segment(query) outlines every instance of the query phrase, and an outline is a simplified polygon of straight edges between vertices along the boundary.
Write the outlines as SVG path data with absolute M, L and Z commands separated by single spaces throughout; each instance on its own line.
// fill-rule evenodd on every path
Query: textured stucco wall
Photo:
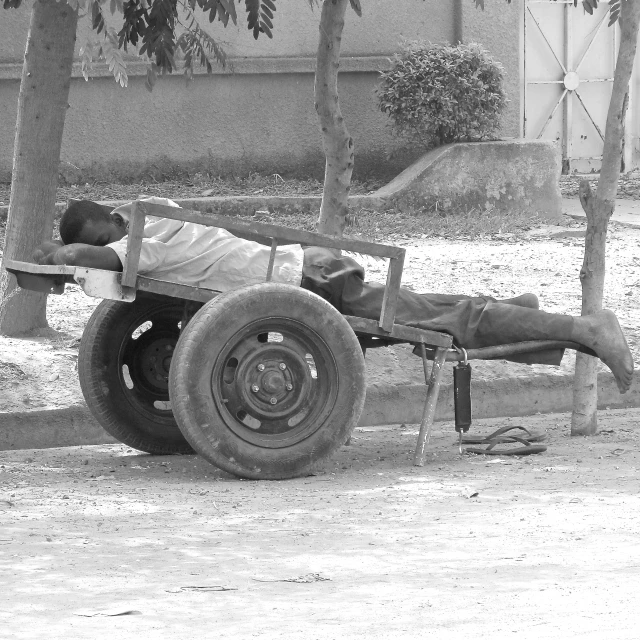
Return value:
M 475 8 L 475 3 L 470 0 L 458 0 L 461 4 L 461 41 L 466 42 L 479 42 L 505 67 L 505 88 L 509 101 L 503 120 L 501 134 L 506 137 L 520 137 L 521 133 L 520 119 L 521 103 L 521 67 L 523 51 L 521 40 L 521 25 L 523 13 L 523 0 L 514 0 L 509 4 L 504 0 L 486 0 L 484 11 Z
M 131 61 L 129 88 L 119 88 L 100 65 L 96 67 L 96 76 L 87 83 L 80 77 L 73 79 L 61 160 L 83 169 L 101 164 L 121 169 L 158 162 L 163 158 L 183 163 L 207 160 L 213 171 L 225 172 L 258 169 L 282 173 L 298 169 L 322 174 L 323 156 L 313 103 L 313 76 L 320 9 L 312 11 L 304 0 L 278 0 L 273 41 L 263 37 L 256 41 L 245 27 L 246 17 L 239 13 L 239 24 L 225 29 L 216 21 L 209 29 L 235 61 L 234 76 L 217 69 L 213 76 L 199 75 L 188 86 L 180 75 L 161 79 L 151 95 L 143 87 L 144 66 Z M 513 7 L 502 0 L 488 1 L 486 14 L 476 11 L 471 0 L 367 0 L 360 19 L 349 9 L 342 43 L 341 106 L 356 145 L 356 175 L 397 173 L 416 157 L 415 152 L 403 151 L 402 144 L 391 137 L 386 118 L 378 111 L 374 94 L 378 71 L 399 47 L 402 39 L 424 39 L 436 42 L 454 42 L 457 37 L 479 41 L 495 52 L 510 74 L 519 72 L 511 57 L 520 44 L 516 33 L 513 44 L 505 45 L 505 33 L 511 33 L 520 0 Z M 0 32 L 0 176 L 10 173 L 20 70 L 30 10 L 28 5 L 18 10 L 3 11 Z M 512 104 L 503 135 L 517 135 L 512 112 L 516 113 L 518 77 L 508 79 Z M 82 46 L 90 33 L 85 19 L 79 29 L 77 47 Z
M 187 163 L 206 157 L 212 171 L 221 173 L 258 169 L 281 172 L 322 170 L 324 158 L 313 102 L 313 74 L 270 74 L 233 76 L 198 76 L 188 86 L 180 77 L 163 79 L 150 95 L 144 87 L 142 78 L 134 78 L 127 90 L 123 91 L 107 78 L 94 81 L 99 90 L 82 82 L 73 83 L 61 160 L 85 167 L 97 161 L 109 164 L 143 164 L 163 155 L 178 162 Z M 362 175 L 370 172 L 381 160 L 386 161 L 387 150 L 399 145 L 390 135 L 385 116 L 377 110 L 373 97 L 376 75 L 371 73 L 343 73 L 340 80 L 341 107 L 356 145 L 356 170 Z
M 17 9 L 0 9 L 0 63 L 8 63 L 18 61 L 22 62 L 26 41 L 26 36 L 28 29 L 31 6 L 30 2 Z
M 455 30 L 454 17 L 456 0 L 366 0 L 363 4 L 363 15 L 360 19 L 348 8 L 342 42 L 342 54 L 347 55 L 375 55 L 392 53 L 398 49 L 398 43 L 403 39 L 425 39 L 437 42 L 452 42 Z M 232 56 L 316 56 L 320 8 L 311 10 L 306 0 L 276 0 L 277 9 L 274 20 L 274 38 L 270 40 L 262 36 L 256 41 L 247 29 L 245 15 L 239 15 L 238 25 L 224 30 L 219 26 L 210 32 L 214 35 L 219 34 L 225 42 L 225 48 Z

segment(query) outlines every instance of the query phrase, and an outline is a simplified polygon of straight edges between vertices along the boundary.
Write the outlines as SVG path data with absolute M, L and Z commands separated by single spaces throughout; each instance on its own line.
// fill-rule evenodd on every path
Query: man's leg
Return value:
M 615 314 L 607 309 L 587 316 L 572 316 L 548 313 L 533 309 L 526 309 L 498 303 L 487 303 L 475 326 L 470 326 L 466 341 L 469 346 L 489 346 L 531 340 L 565 340 L 579 343 L 595 351 L 598 356 L 612 371 L 622 394 L 630 388 L 634 367 L 633 358 Z
M 631 386 L 634 368 L 634 361 L 616 316 L 611 310 L 603 310 L 593 314 L 574 318 L 574 325 L 571 340 L 583 344 L 595 351 L 603 362 L 610 368 L 614 375 L 621 393 L 625 393 Z
M 385 288 L 382 284 L 364 282 L 364 270 L 356 261 L 348 257 L 338 257 L 332 250 L 319 247 L 306 247 L 303 268 L 302 287 L 310 290 L 327 300 L 343 314 L 377 320 L 380 315 Z M 469 336 L 473 336 L 487 303 L 498 303 L 494 298 L 444 294 L 418 294 L 401 287 L 396 312 L 396 323 L 452 334 L 459 345 L 471 346 Z M 499 302 L 503 306 L 514 306 L 538 309 L 538 298 L 532 294 L 525 295 Z M 472 346 L 488 346 L 477 344 Z
M 533 340 L 564 340 L 577 342 L 594 350 L 613 372 L 622 393 L 630 387 L 633 373 L 633 360 L 615 315 L 607 310 L 591 316 L 577 317 L 548 313 L 531 308 L 496 301 L 492 298 L 434 294 L 419 294 L 400 288 L 395 322 L 419 328 L 450 333 L 460 347 L 475 348 Z M 329 250 L 313 247 L 305 250 L 302 286 L 322 296 L 334 305 L 342 313 L 377 320 L 380 314 L 384 292 L 384 285 L 364 282 L 364 270 L 351 258 L 336 258 Z

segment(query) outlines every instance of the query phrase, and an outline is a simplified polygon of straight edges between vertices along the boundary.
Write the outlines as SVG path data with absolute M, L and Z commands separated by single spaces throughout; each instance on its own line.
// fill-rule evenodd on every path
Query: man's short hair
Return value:
M 75 243 L 77 240 L 86 222 L 104 222 L 108 223 L 112 222 L 112 218 L 102 205 L 89 200 L 80 200 L 72 203 L 63 214 L 61 219 L 59 232 L 62 240 L 65 245 Z

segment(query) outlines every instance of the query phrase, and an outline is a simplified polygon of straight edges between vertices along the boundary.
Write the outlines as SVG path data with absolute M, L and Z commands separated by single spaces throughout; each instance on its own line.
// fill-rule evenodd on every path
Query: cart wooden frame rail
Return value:
M 422 358 L 427 392 L 414 457 L 414 465 L 423 466 L 435 413 L 445 362 L 506 357 L 510 355 L 568 348 L 579 350 L 595 355 L 577 343 L 554 341 L 534 341 L 463 351 L 453 347 L 453 338 L 448 334 L 395 324 L 395 314 L 406 250 L 398 247 L 354 239 L 346 239 L 269 224 L 244 221 L 233 217 L 136 201 L 132 205 L 128 234 L 126 257 L 122 273 L 82 267 L 61 265 L 43 265 L 8 259 L 4 261 L 5 269 L 16 276 L 20 287 L 55 294 L 63 294 L 66 281 L 74 280 L 90 296 L 132 302 L 140 291 L 205 303 L 221 293 L 214 290 L 164 281 L 138 275 L 138 267 L 146 216 L 162 217 L 222 228 L 246 235 L 271 239 L 271 251 L 266 281 L 271 280 L 277 246 L 289 244 L 299 244 L 339 249 L 389 259 L 381 316 L 378 321 L 345 315 L 346 320 L 363 344 L 363 348 L 399 343 L 411 343 Z M 433 360 L 433 365 L 429 368 L 426 360 Z

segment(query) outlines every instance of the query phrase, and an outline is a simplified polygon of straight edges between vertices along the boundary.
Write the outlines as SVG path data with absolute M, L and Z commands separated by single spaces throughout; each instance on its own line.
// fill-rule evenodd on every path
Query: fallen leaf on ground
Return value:
M 76 612 L 75 611 L 75 615 L 86 617 L 96 617 L 100 616 L 109 617 L 121 616 L 130 615 L 140 615 L 143 613 L 141 611 L 121 608 L 115 608 L 99 611 L 83 610 Z
M 260 582 L 280 582 L 303 583 L 305 584 L 310 583 L 325 581 L 330 581 L 331 579 L 323 576 L 317 573 L 312 573 L 292 578 L 276 579 L 265 579 L 253 578 L 253 580 Z
M 210 592 L 215 592 L 230 591 L 237 590 L 237 588 L 226 587 L 219 585 L 206 585 L 204 586 L 183 586 L 176 589 L 166 590 L 166 592 L 171 593 L 177 593 L 185 591 Z

